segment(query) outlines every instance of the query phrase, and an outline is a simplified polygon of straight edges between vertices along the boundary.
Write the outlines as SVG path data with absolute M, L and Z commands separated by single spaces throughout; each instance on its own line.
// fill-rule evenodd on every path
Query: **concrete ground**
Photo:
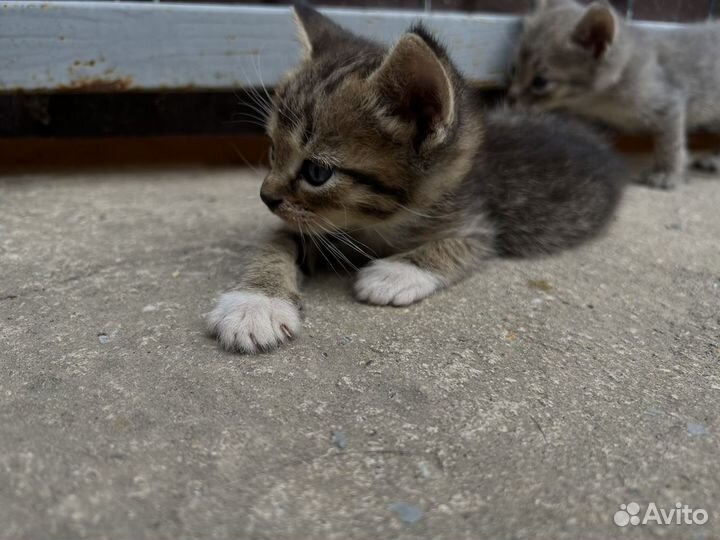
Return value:
M 632 186 L 616 221 L 603 239 L 561 256 L 531 261 L 499 260 L 466 282 L 407 310 L 358 305 L 350 295 L 350 279 L 325 276 L 308 281 L 304 333 L 291 346 L 272 354 L 248 358 L 221 352 L 203 330 L 202 314 L 211 308 L 213 297 L 237 281 L 250 245 L 275 221 L 258 200 L 259 176 L 238 170 L 15 176 L 0 181 L 0 539 L 88 538 L 419 539 L 537 538 L 541 539 L 720 538 L 720 181 L 698 177 L 671 194 Z M 641 518 L 651 502 L 667 512 L 678 502 L 709 513 L 707 524 L 615 526 L 614 514 L 631 501 L 639 504 Z

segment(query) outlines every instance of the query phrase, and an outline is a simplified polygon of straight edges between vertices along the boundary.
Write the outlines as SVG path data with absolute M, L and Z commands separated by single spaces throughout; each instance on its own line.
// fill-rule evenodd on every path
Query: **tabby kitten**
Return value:
M 517 57 L 515 73 L 509 95 L 521 102 L 544 110 L 559 109 L 627 131 L 643 131 L 653 133 L 655 140 L 655 167 L 640 177 L 641 182 L 660 188 L 672 188 L 684 178 L 687 163 L 686 130 L 720 125 L 720 23 L 704 23 L 651 31 L 640 26 L 628 25 L 608 4 L 597 2 L 585 8 L 572 0 L 538 0 L 535 11 L 525 19 Z M 695 165 L 711 171 L 720 171 L 720 158 L 700 159 Z
M 357 299 L 371 304 L 402 306 L 414 303 L 470 274 L 493 256 L 542 254 L 573 246 L 595 236 L 608 221 L 619 200 L 626 173 L 620 161 L 596 136 L 580 125 L 553 117 L 501 110 L 485 116 L 473 103 L 467 84 L 442 47 L 420 24 L 413 27 L 390 49 L 350 33 L 309 7 L 296 7 L 296 16 L 305 50 L 305 61 L 276 88 L 267 130 L 273 142 L 272 167 L 261 187 L 261 199 L 286 225 L 256 253 L 236 290 L 223 294 L 208 318 L 209 328 L 225 349 L 251 353 L 271 349 L 295 336 L 301 328 L 299 281 L 302 265 L 309 267 L 319 258 L 336 267 L 367 263 L 357 274 L 355 292 Z

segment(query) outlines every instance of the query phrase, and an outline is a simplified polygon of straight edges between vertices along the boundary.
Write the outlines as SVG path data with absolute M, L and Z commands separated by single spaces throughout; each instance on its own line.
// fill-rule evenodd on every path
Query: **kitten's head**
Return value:
M 451 167 L 456 153 L 454 146 L 459 124 L 458 104 L 464 84 L 442 47 L 420 26 L 413 27 L 390 49 L 352 34 L 308 6 L 297 6 L 294 12 L 305 54 L 302 63 L 276 87 L 267 127 L 272 143 L 271 169 L 262 186 L 261 196 L 270 209 L 289 224 L 302 231 L 320 233 L 325 229 L 369 226 L 390 219 L 405 207 L 411 206 L 428 182 L 445 167 Z
M 536 0 L 535 10 L 524 19 L 509 96 L 522 104 L 547 109 L 564 106 L 575 99 L 603 89 L 613 81 L 613 74 L 617 74 L 622 55 L 616 50 L 621 20 L 611 7 L 603 2 L 594 2 L 585 8 L 572 0 Z

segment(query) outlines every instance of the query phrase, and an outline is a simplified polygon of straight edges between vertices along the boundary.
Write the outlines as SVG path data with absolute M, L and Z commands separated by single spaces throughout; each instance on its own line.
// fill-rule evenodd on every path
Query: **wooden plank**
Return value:
M 298 61 L 300 53 L 290 7 L 89 1 L 56 1 L 50 2 L 15 0 L 0 4 L 0 92 L 42 92 L 71 91 L 108 92 L 142 90 L 224 90 L 273 84 Z M 481 85 L 500 86 L 504 82 L 520 26 L 518 16 L 379 10 L 323 9 L 325 13 L 341 24 L 358 33 L 389 44 L 396 39 L 414 22 L 421 20 L 447 44 L 453 58 L 470 79 Z M 639 23 L 667 30 L 674 25 Z
M 0 91 L 96 91 L 227 89 L 273 84 L 298 61 L 300 52 L 289 7 L 64 1 L 53 2 L 13 1 L 0 4 Z M 353 31 L 390 43 L 415 21 L 422 20 L 443 38 L 460 67 L 474 80 L 491 85 L 500 83 L 505 73 L 519 25 L 517 17 L 504 16 L 335 9 L 324 9 L 328 15 Z
M 166 166 L 171 165 L 196 166 L 268 166 L 269 139 L 261 135 L 221 135 L 183 136 L 144 137 L 64 138 L 0 138 L 0 175 L 19 171 L 23 172 L 73 170 L 80 168 L 111 170 L 126 166 Z M 651 137 L 622 135 L 614 139 L 616 148 L 624 153 L 649 155 L 653 148 Z M 689 139 L 690 150 L 701 151 L 712 151 L 720 146 L 720 135 L 704 134 L 694 134 Z M 258 172 L 258 181 L 262 176 L 262 172 Z
M 178 136 L 152 137 L 59 138 L 0 138 L 0 176 L 11 172 L 54 171 L 84 168 L 106 170 L 124 166 L 166 166 L 170 165 L 225 166 L 244 167 L 258 165 L 267 165 L 269 145 L 267 138 L 260 135 L 226 135 L 192 136 Z M 263 176 L 259 171 L 258 180 Z

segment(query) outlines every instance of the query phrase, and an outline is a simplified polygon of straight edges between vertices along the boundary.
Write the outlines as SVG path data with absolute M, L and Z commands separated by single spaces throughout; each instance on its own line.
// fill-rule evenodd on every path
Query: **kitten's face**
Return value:
M 273 145 L 272 168 L 263 185 L 263 193 L 282 200 L 274 212 L 290 224 L 316 232 L 335 227 L 343 228 L 364 226 L 389 217 L 405 203 L 408 153 L 384 131 L 376 116 L 377 106 L 369 98 L 372 90 L 366 76 L 379 66 L 382 59 L 381 53 L 370 53 L 367 58 L 355 61 L 345 58 L 328 60 L 321 62 L 310 60 L 297 72 L 276 89 L 268 129 Z M 342 65 L 351 65 L 343 70 Z
M 402 39 L 391 53 L 380 46 L 349 34 L 318 13 L 305 7 L 300 22 L 307 48 L 305 61 L 276 88 L 267 128 L 273 144 L 271 169 L 262 185 L 261 196 L 271 210 L 300 232 L 323 233 L 337 228 L 347 230 L 370 226 L 390 219 L 412 202 L 413 193 L 422 181 L 422 162 L 441 128 L 445 128 L 448 95 L 435 95 L 435 76 L 443 74 L 441 65 L 432 52 L 417 36 Z M 416 92 L 412 85 L 413 77 L 407 77 L 397 86 L 397 65 L 412 65 L 413 60 L 402 55 L 416 53 L 429 56 L 418 62 L 428 62 L 429 69 L 419 70 L 424 99 L 430 99 L 429 104 L 396 98 L 392 93 L 399 88 L 413 98 Z M 401 118 L 405 107 L 421 107 L 421 112 L 413 111 L 418 120 L 428 121 L 421 126 Z
M 606 51 L 613 41 L 615 32 L 615 20 L 609 9 L 599 6 L 590 10 L 569 1 L 556 0 L 553 4 L 541 7 L 525 19 L 516 58 L 515 67 L 509 93 L 511 98 L 522 104 L 546 110 L 565 106 L 585 97 L 596 90 L 606 56 Z

